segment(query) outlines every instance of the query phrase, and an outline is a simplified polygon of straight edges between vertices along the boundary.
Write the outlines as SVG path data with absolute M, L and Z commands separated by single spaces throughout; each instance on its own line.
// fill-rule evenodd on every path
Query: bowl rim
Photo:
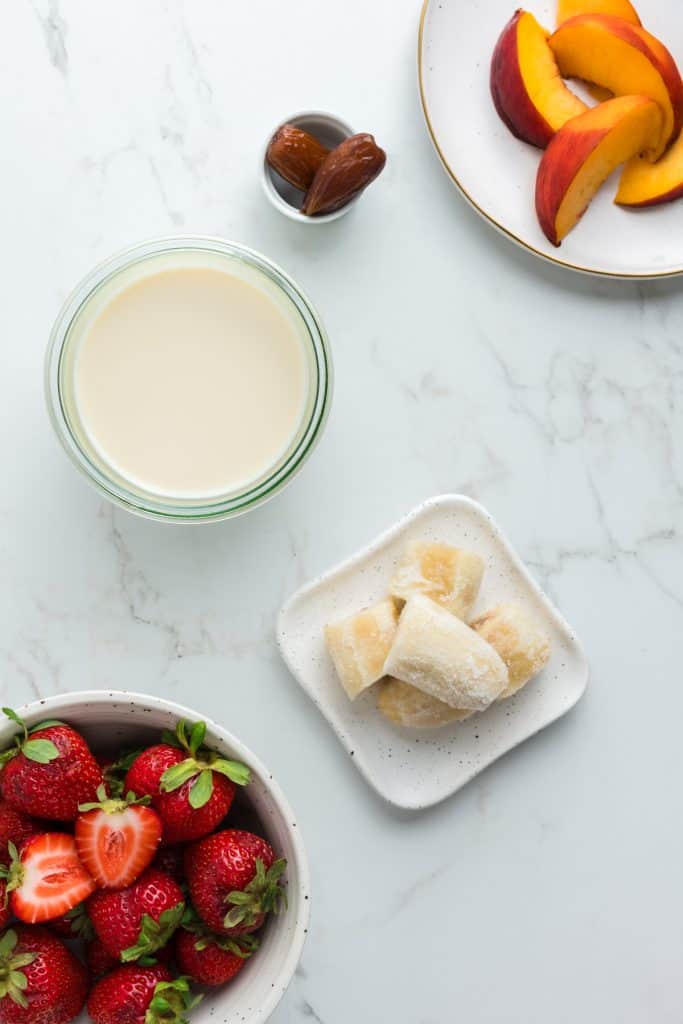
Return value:
M 249 747 L 213 719 L 196 710 L 168 699 L 135 691 L 117 690 L 85 690 L 53 695 L 26 703 L 15 710 L 24 719 L 37 716 L 38 721 L 45 717 L 45 712 L 53 712 L 61 708 L 75 708 L 82 704 L 109 705 L 115 701 L 170 712 L 179 717 L 202 718 L 209 730 L 234 749 L 236 755 L 247 763 L 259 777 L 261 783 L 273 799 L 284 820 L 286 829 L 292 845 L 297 870 L 299 903 L 291 942 L 282 966 L 250 1020 L 250 1024 L 265 1024 L 279 1003 L 290 984 L 300 960 L 307 937 L 310 919 L 310 872 L 308 859 L 298 823 L 287 798 L 271 772 Z

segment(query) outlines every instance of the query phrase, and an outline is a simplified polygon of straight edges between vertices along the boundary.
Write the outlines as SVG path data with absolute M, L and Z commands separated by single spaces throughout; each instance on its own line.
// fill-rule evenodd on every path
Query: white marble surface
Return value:
M 274 1018 L 275 1024 L 376 1024 L 604 1022 L 678 1024 L 682 1013 L 680 879 L 683 841 L 678 794 L 683 696 L 676 648 L 682 619 L 683 362 L 681 281 L 642 286 L 590 281 L 543 266 L 492 233 L 454 193 L 427 142 L 414 85 L 418 0 L 247 2 L 156 0 L 14 0 L 4 7 L 0 100 L 2 216 L 2 314 L 0 556 L 2 702 L 90 687 L 133 687 L 192 703 L 222 721 L 269 761 L 298 811 L 314 868 L 314 924 L 300 971 Z M 326 437 L 300 479 L 274 503 L 239 521 L 201 528 L 162 527 L 113 510 L 80 480 L 52 438 L 42 399 L 42 359 L 50 325 L 65 294 L 94 261 L 133 241 L 171 232 L 211 232 L 246 242 L 280 261 L 312 294 L 328 326 L 336 361 L 337 394 Z M 502 760 L 450 802 L 417 817 L 394 812 L 373 796 L 279 660 L 272 635 L 276 610 L 295 586 L 344 557 L 427 495 L 459 490 L 487 504 L 584 641 L 594 674 L 587 696 L 572 714 Z M 313 106 L 329 109 L 377 135 L 391 156 L 386 174 L 351 215 L 319 231 L 289 223 L 266 205 L 257 180 L 258 152 L 271 126 L 292 111 Z

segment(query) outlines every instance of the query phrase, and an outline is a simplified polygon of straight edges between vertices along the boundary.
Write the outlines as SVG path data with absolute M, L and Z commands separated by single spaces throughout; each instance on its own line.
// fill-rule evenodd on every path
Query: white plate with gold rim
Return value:
M 366 780 L 386 800 L 402 808 L 416 810 L 434 805 L 458 790 L 492 762 L 570 710 L 582 695 L 588 682 L 588 664 L 576 636 L 530 574 L 486 510 L 466 496 L 448 495 L 429 499 L 354 556 L 295 593 L 281 610 L 277 629 L 279 649 L 291 672 L 324 716 Z M 506 599 L 520 602 L 538 617 L 552 640 L 552 657 L 544 670 L 517 695 L 464 722 L 449 725 L 437 730 L 411 730 L 394 726 L 376 710 L 373 687 L 351 704 L 341 687 L 323 641 L 323 627 L 383 598 L 405 543 L 416 538 L 439 541 L 474 550 L 485 560 L 486 572 L 473 614 L 478 614 Z
M 619 172 L 605 185 L 580 223 L 557 249 L 543 236 L 534 211 L 534 186 L 540 151 L 512 136 L 495 112 L 489 90 L 490 57 L 500 32 L 513 13 L 516 5 L 508 0 L 425 0 L 421 18 L 418 46 L 418 71 L 423 111 L 432 140 L 449 176 L 475 209 L 506 236 L 537 255 L 569 268 L 591 274 L 629 279 L 657 278 L 683 274 L 683 200 L 640 211 L 627 211 L 613 205 Z M 644 25 L 668 46 L 679 65 L 683 67 L 683 35 L 679 0 L 640 0 L 636 5 Z M 554 28 L 555 0 L 538 0 L 527 7 L 547 29 Z

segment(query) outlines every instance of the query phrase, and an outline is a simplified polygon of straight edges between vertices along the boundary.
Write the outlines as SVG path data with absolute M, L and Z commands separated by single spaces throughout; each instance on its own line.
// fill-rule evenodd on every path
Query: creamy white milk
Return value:
M 73 410 L 92 456 L 125 481 L 150 493 L 182 499 L 210 498 L 237 492 L 265 478 L 285 458 L 301 431 L 310 402 L 310 365 L 304 338 L 305 326 L 293 305 L 259 272 L 209 254 L 180 252 L 149 259 L 103 287 L 75 323 L 70 344 Z

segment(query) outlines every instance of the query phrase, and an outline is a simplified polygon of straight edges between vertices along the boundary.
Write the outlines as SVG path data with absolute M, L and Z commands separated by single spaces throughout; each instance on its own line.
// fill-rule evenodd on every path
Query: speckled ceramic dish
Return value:
M 113 751 L 124 743 L 134 747 L 145 742 L 155 742 L 163 728 L 173 728 L 179 718 L 204 719 L 208 726 L 206 743 L 226 756 L 248 764 L 254 776 L 240 805 L 236 804 L 231 813 L 235 822 L 252 828 L 259 827 L 281 856 L 287 859 L 288 910 L 270 920 L 260 935 L 262 945 L 231 985 L 206 993 L 202 1003 L 191 1013 L 191 1024 L 263 1024 L 277 1006 L 295 971 L 304 945 L 309 919 L 309 874 L 306 854 L 298 826 L 287 801 L 270 773 L 247 747 L 220 726 L 210 721 L 201 713 L 152 696 L 134 693 L 88 691 L 49 698 L 16 710 L 29 725 L 48 718 L 64 720 L 79 729 L 96 751 Z M 10 721 L 0 726 L 0 749 L 4 749 L 16 730 Z M 89 1020 L 84 1012 L 78 1024 Z
M 277 639 L 283 656 L 293 675 L 329 722 L 361 773 L 381 796 L 399 807 L 416 810 L 430 806 L 454 793 L 496 759 L 570 710 L 583 694 L 588 680 L 588 663 L 574 633 L 535 582 L 489 514 L 480 505 L 462 495 L 436 497 L 424 503 L 356 555 L 297 592 L 280 611 Z M 552 641 L 552 656 L 546 668 L 517 695 L 464 722 L 434 730 L 409 730 L 392 725 L 377 711 L 372 688 L 351 704 L 340 686 L 323 640 L 323 627 L 383 598 L 406 541 L 416 539 L 434 540 L 467 548 L 479 554 L 486 562 L 486 573 L 473 614 L 479 614 L 503 600 L 516 600 L 539 617 Z

